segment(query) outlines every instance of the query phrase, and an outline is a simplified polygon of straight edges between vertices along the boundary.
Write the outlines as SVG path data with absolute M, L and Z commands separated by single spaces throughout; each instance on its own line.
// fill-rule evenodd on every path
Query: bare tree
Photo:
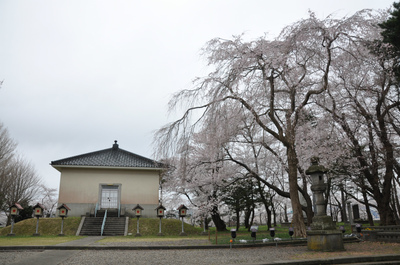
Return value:
M 57 189 L 53 188 L 46 187 L 44 184 L 40 185 L 40 194 L 41 198 L 40 201 L 44 208 L 44 210 L 46 217 L 52 217 L 55 213 L 56 208 L 58 201 L 58 196 Z
M 32 164 L 28 162 L 20 156 L 16 154 L 15 150 L 16 146 L 15 142 L 10 137 L 7 130 L 2 123 L 0 126 L 0 209 L 8 214 L 8 210 L 11 205 L 17 202 L 31 202 L 39 192 L 41 184 L 41 179 L 36 173 Z
M 9 135 L 8 131 L 4 125 L 0 122 L 0 209 L 4 209 L 6 206 L 6 195 L 11 183 L 11 179 L 9 178 L 11 169 L 10 165 L 12 161 L 14 155 L 16 144 Z

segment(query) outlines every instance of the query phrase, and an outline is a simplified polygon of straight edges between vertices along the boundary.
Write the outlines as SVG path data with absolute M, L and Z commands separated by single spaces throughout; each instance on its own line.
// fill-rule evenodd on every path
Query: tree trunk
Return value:
M 345 222 L 344 223 L 348 221 L 346 207 L 346 199 L 343 185 L 340 185 L 339 188 L 340 188 L 341 198 L 341 204 L 340 208 L 341 214 L 342 222 Z
M 272 201 L 272 197 L 270 200 L 271 204 L 272 213 L 274 217 L 273 220 L 274 226 L 277 226 L 276 216 L 277 218 L 276 210 Z M 267 227 L 270 228 L 270 227 L 271 226 Z
M 365 189 L 364 181 L 362 179 L 362 194 L 364 202 L 366 209 L 367 216 L 368 220 L 370 226 L 374 226 L 373 218 L 371 213 L 370 208 L 368 201 L 367 193 Z
M 269 206 L 273 207 L 272 202 L 272 200 L 268 201 L 263 190 L 264 186 L 263 188 L 261 182 L 258 178 L 257 181 L 258 187 L 258 192 L 259 192 L 262 203 L 263 203 L 266 210 L 267 216 L 267 224 L 268 228 L 271 228 L 271 217 L 272 219 L 271 211 L 269 208 Z
M 287 224 L 289 221 L 289 219 L 287 213 L 287 206 L 288 205 L 284 204 L 284 220 Z
M 255 213 L 255 207 L 253 207 L 252 210 L 251 218 L 249 226 L 251 227 L 254 223 Z
M 301 206 L 298 192 L 297 173 L 297 159 L 295 151 L 292 146 L 287 146 L 288 167 L 289 171 L 289 185 L 290 197 L 292 206 L 293 214 L 293 218 L 292 222 L 294 229 L 294 237 L 306 237 L 306 227 L 304 223 L 304 220 L 302 212 L 302 206 Z
M 397 192 L 397 187 L 395 179 L 393 179 L 393 190 L 392 195 L 393 193 L 395 207 L 392 208 L 395 210 L 395 216 L 397 217 L 396 222 L 397 225 L 400 224 L 399 209 L 400 211 L 400 204 Z
M 240 225 L 240 208 L 238 209 L 236 209 L 236 230 L 239 231 Z
M 251 209 L 247 207 L 245 210 L 245 216 L 244 216 L 245 218 L 244 222 L 245 228 L 249 230 L 250 228 L 250 221 L 251 213 Z
M 397 214 L 396 205 L 396 201 L 394 191 L 392 192 L 392 196 L 391 203 L 390 203 L 392 210 L 393 208 L 393 214 L 395 218 L 396 224 L 397 226 L 399 223 L 399 216 Z
M 220 214 L 219 215 L 217 207 L 214 207 L 213 212 L 212 210 L 211 216 L 217 230 L 218 231 L 226 231 L 226 226 L 225 222 L 221 219 Z

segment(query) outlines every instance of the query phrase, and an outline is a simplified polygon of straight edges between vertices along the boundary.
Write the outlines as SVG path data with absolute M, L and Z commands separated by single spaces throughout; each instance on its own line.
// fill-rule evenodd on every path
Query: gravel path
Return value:
M 200 250 L 202 249 L 184 250 L 80 250 L 72 251 L 61 262 L 41 263 L 46 265 L 57 264 L 61 265 L 92 264 L 100 265 L 109 264 L 216 264 L 220 265 L 227 264 L 256 264 L 262 263 L 264 264 L 276 261 L 291 260 L 323 259 L 335 257 L 358 256 L 392 254 L 400 254 L 400 244 L 390 243 L 382 243 L 362 242 L 364 243 L 345 244 L 346 251 L 342 252 L 318 252 L 308 251 L 306 246 L 273 246 L 252 248 L 214 249 Z M 6 251 L 0 252 L 0 265 L 16 264 L 27 264 L 27 260 L 32 261 L 32 264 L 42 264 L 37 260 L 43 260 L 44 257 L 58 254 L 55 250 L 47 250 L 45 251 Z M 202 241 L 182 240 L 143 241 L 139 242 L 135 240 L 135 242 L 131 241 L 123 242 L 114 242 L 100 241 L 89 245 L 107 245 L 134 246 L 138 244 L 142 246 L 169 245 L 175 245 L 207 243 Z M 64 250 L 61 254 L 67 254 Z
M 292 255 L 301 253 L 305 251 L 305 247 L 268 247 L 265 248 L 231 249 L 194 250 L 160 250 L 154 251 L 150 250 L 130 251 L 82 251 L 78 254 L 61 263 L 62 265 L 83 264 L 94 264 L 98 265 L 115 264 L 190 264 L 194 265 L 201 264 L 235 264 L 258 263 L 264 263 L 272 261 L 289 259 Z

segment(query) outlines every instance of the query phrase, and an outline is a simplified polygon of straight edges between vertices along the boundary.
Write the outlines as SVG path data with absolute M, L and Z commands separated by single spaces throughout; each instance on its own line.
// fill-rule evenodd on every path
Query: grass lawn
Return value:
M 78 239 L 83 238 L 82 236 L 65 236 L 61 237 L 57 236 L 41 236 L 37 237 L 29 236 L 14 236 L 10 237 L 6 236 L 7 237 L 0 237 L 0 246 L 35 246 L 54 245 Z
M 169 241 L 191 239 L 209 239 L 212 244 L 229 244 L 231 239 L 231 234 L 230 229 L 233 227 L 228 227 L 227 231 L 221 232 L 217 232 L 214 226 L 207 231 L 208 235 L 202 235 L 203 229 L 199 227 L 195 227 L 189 224 L 184 223 L 184 231 L 188 236 L 179 236 L 182 230 L 181 221 L 176 219 L 162 219 L 161 223 L 162 225 L 161 231 L 164 236 L 157 236 L 159 231 L 159 218 L 140 218 L 139 223 L 141 237 L 136 237 L 137 218 L 129 218 L 128 236 L 108 237 L 102 240 L 103 243 L 110 242 L 147 241 Z M 35 237 L 31 236 L 35 233 L 37 219 L 33 218 L 22 221 L 15 224 L 13 232 L 16 236 L 12 237 L 6 236 L 10 233 L 11 227 L 0 228 L 0 246 L 15 245 L 52 245 L 81 238 L 75 236 L 77 230 L 81 219 L 80 217 L 69 217 L 64 219 L 64 224 L 63 231 L 66 237 L 59 237 L 61 226 L 61 218 L 39 218 L 39 229 L 40 237 Z M 275 229 L 275 236 L 284 240 L 290 240 L 289 232 L 289 227 L 276 226 Z M 240 243 L 240 240 L 253 241 L 251 234 L 246 228 L 242 227 L 237 232 L 236 243 Z M 267 226 L 259 226 L 256 235 L 256 239 L 260 241 L 267 238 L 271 240 L 272 238 Z M 350 233 L 350 225 L 345 226 L 346 233 Z

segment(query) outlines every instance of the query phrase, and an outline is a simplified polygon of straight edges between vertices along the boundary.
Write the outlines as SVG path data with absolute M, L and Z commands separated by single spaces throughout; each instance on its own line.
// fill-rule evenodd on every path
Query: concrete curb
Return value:
M 315 265 L 319 264 L 323 265 L 328 264 L 326 265 L 341 264 L 362 263 L 381 262 L 400 261 L 400 255 L 394 254 L 392 255 L 377 255 L 365 256 L 345 257 L 333 258 L 314 260 L 307 260 L 295 261 L 291 260 L 266 263 L 264 265 L 280 264 L 299 265 Z M 398 264 L 397 262 L 391 264 Z
M 12 251 L 41 250 L 169 250 L 202 249 L 227 249 L 248 248 L 271 247 L 287 246 L 288 245 L 303 246 L 307 244 L 307 241 L 302 241 L 298 240 L 300 241 L 275 243 L 251 244 L 233 244 L 232 246 L 228 245 L 173 245 L 145 246 L 127 246 L 87 245 L 60 245 L 38 246 L 0 246 L 0 251 Z
M 281 241 L 261 243 L 236 244 L 212 245 L 170 245 L 136 246 L 118 246 L 96 245 L 90 245 L 94 242 L 103 238 L 104 237 L 87 237 L 85 238 L 63 243 L 57 245 L 35 246 L 0 246 L 0 251 L 8 251 L 45 250 L 174 250 L 197 249 L 224 249 L 251 248 L 268 247 L 291 246 L 303 246 L 307 245 L 307 239 L 288 241 Z M 361 242 L 355 238 L 349 238 L 344 241 L 344 243 L 356 243 Z

